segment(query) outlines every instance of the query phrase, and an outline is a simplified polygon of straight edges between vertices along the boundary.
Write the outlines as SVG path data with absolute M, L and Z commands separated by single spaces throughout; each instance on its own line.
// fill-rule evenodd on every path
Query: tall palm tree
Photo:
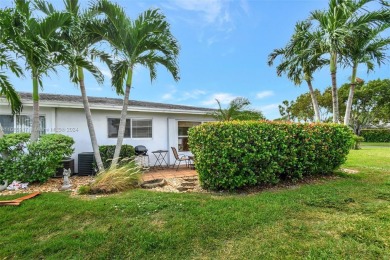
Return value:
M 295 26 L 295 30 L 293 35 L 288 44 L 283 48 L 274 50 L 268 57 L 268 65 L 272 66 L 274 61 L 278 56 L 282 57 L 281 63 L 277 66 L 277 75 L 280 76 L 284 73 L 286 73 L 288 78 L 293 81 L 295 85 L 301 85 L 303 80 L 307 83 L 309 90 L 315 115 L 316 121 L 320 122 L 321 120 L 319 107 L 312 83 L 313 77 L 313 73 L 329 62 L 328 60 L 321 57 L 322 55 L 321 45 L 318 39 L 318 32 L 310 32 L 311 23 L 307 21 L 303 22 L 298 22 Z
M 382 22 L 389 22 L 388 9 L 386 12 L 386 8 L 376 11 L 369 11 L 366 9 L 366 5 L 375 0 L 330 0 L 329 2 L 328 9 L 324 11 L 315 11 L 311 12 L 310 19 L 318 23 L 318 29 L 321 33 L 323 43 L 326 48 L 326 52 L 330 55 L 330 70 L 332 82 L 333 121 L 334 122 L 339 122 L 339 112 L 337 78 L 337 67 L 342 55 L 346 40 L 354 31 L 359 29 L 363 26 L 368 26 Z
M 13 114 L 20 113 L 22 109 L 22 105 L 19 94 L 16 91 L 10 82 L 6 74 L 2 69 L 5 68 L 11 70 L 15 75 L 19 77 L 19 76 L 23 75 L 23 72 L 19 65 L 16 63 L 8 53 L 8 51 L 2 43 L 0 43 L 0 97 L 5 97 L 10 105 Z M 2 138 L 4 134 L 2 127 L 0 122 L 0 138 Z M 1 11 L 0 14 L 1 16 Z
M 122 89 L 125 81 L 125 87 L 123 105 L 118 133 L 117 143 L 112 162 L 111 168 L 116 167 L 118 160 L 124 136 L 125 130 L 127 112 L 134 67 L 139 64 L 149 69 L 151 82 L 155 79 L 157 75 L 156 66 L 159 64 L 165 67 L 172 75 L 175 81 L 179 80 L 179 69 L 177 64 L 177 60 L 179 51 L 179 46 L 177 41 L 172 34 L 170 30 L 170 26 L 165 17 L 159 10 L 148 10 L 142 13 L 138 18 L 133 21 L 129 19 L 121 7 L 106 0 L 100 0 L 96 6 L 96 10 L 104 14 L 106 18 L 105 34 L 103 35 L 113 48 L 116 54 L 116 59 L 111 66 L 112 74 L 112 84 L 118 91 Z
M 53 36 L 56 34 L 57 30 L 67 22 L 69 18 L 69 14 L 63 14 L 56 12 L 42 19 L 34 16 L 32 12 L 31 3 L 29 0 L 15 0 L 15 7 L 11 9 L 10 19 L 3 20 L 3 28 L 17 55 L 25 60 L 26 65 L 25 69 L 30 71 L 33 84 L 33 89 L 32 93 L 33 99 L 33 117 L 31 137 L 31 141 L 36 141 L 39 136 L 39 87 L 42 86 L 42 76 L 55 69 L 55 65 L 57 65 L 57 59 L 62 53 L 61 44 Z
M 12 113 L 20 113 L 22 109 L 22 104 L 19 95 L 9 80 L 5 70 L 2 69 L 7 69 L 14 73 L 18 77 L 22 76 L 23 72 L 21 68 L 9 53 L 9 49 L 2 43 L 0 43 L 0 97 L 5 97 L 9 103 L 11 108 Z M 0 14 L 1 16 L 1 11 Z
M 78 0 L 64 0 L 65 8 L 64 13 L 70 14 L 70 21 L 67 27 L 63 28 L 59 34 L 60 40 L 66 44 L 66 49 L 62 58 L 62 62 L 68 69 L 71 81 L 79 86 L 81 93 L 86 119 L 96 163 L 99 171 L 103 171 L 104 168 L 100 153 L 92 118 L 90 107 L 87 96 L 84 78 L 84 70 L 90 72 L 95 78 L 100 85 L 104 82 L 104 77 L 100 70 L 93 63 L 93 58 L 99 58 L 106 62 L 110 63 L 110 57 L 106 54 L 93 47 L 104 39 L 100 36 L 104 33 L 97 34 L 88 29 L 93 25 L 97 29 L 99 21 L 96 17 L 96 13 L 91 10 L 84 11 L 80 9 L 80 5 Z M 51 15 L 56 12 L 53 5 L 43 0 L 37 0 L 35 4 L 38 9 L 47 15 Z
M 7 36 L 2 28 L 4 28 L 3 23 L 11 18 L 11 9 L 0 9 L 0 72 L 0 97 L 5 97 L 9 103 L 13 114 L 21 112 L 22 108 L 22 104 L 19 95 L 10 82 L 5 70 L 9 70 L 13 73 L 18 77 L 23 76 L 23 72 L 21 68 L 13 58 L 11 55 L 12 47 Z M 0 125 L 0 138 L 2 138 L 4 134 L 1 124 Z
M 385 63 L 388 59 L 386 52 L 390 43 L 390 37 L 384 38 L 379 37 L 381 33 L 390 27 L 390 24 L 385 24 L 373 29 L 365 28 L 365 30 L 357 31 L 351 39 L 347 40 L 347 46 L 345 55 L 348 63 L 352 68 L 352 72 L 349 95 L 347 102 L 345 115 L 344 120 L 344 125 L 349 125 L 351 115 L 351 111 L 355 87 L 357 82 L 357 74 L 358 64 L 363 63 L 367 65 L 368 72 L 374 69 L 374 65 L 373 61 L 375 61 L 379 66 Z

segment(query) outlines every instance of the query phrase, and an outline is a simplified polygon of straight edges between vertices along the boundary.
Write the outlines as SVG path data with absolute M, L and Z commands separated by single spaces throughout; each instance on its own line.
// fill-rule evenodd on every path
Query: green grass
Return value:
M 390 143 L 381 143 L 375 142 L 377 143 L 371 142 L 362 142 L 361 145 L 363 147 L 369 147 L 367 146 L 374 147 L 386 147 L 390 148 Z
M 88 200 L 69 197 L 68 193 L 46 193 L 25 202 L 19 207 L 0 207 L 0 258 L 33 259 L 194 259 L 267 259 L 272 258 L 294 259 L 298 258 L 311 259 L 390 259 L 390 148 L 364 148 L 351 152 L 344 168 L 359 170 L 358 174 L 347 174 L 337 173 L 334 179 L 322 179 L 312 184 L 298 185 L 283 189 L 273 189 L 255 194 L 176 194 L 137 190 L 112 196 Z M 12 199 L 18 196 L 7 196 Z

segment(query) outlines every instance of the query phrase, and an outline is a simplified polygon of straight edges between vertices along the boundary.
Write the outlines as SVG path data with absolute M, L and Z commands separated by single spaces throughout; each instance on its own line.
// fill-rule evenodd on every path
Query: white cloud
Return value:
M 261 99 L 275 95 L 274 94 L 274 92 L 272 91 L 260 91 L 262 92 L 258 92 L 256 95 L 256 99 Z
M 112 77 L 111 71 L 110 71 L 104 63 L 100 62 L 93 62 L 94 65 L 100 70 L 103 75 L 109 79 L 113 78 Z
M 223 9 L 224 1 L 222 0 L 174 0 L 173 3 L 180 8 L 189 11 L 200 12 L 207 23 L 212 23 L 216 22 L 219 18 Z
M 164 94 L 162 97 L 163 100 L 175 100 L 175 102 L 179 102 L 189 100 L 199 99 L 202 96 L 206 95 L 207 92 L 202 90 L 197 89 L 190 91 L 180 91 L 174 86 L 170 86 L 169 88 L 169 92 Z
M 262 112 L 266 112 L 275 111 L 273 110 L 278 109 L 279 104 L 277 103 L 273 103 L 275 104 L 270 104 L 262 106 L 259 107 L 259 111 L 260 109 Z
M 214 94 L 208 99 L 202 102 L 203 105 L 208 105 L 206 106 L 214 105 L 216 106 L 217 104 L 216 99 L 218 99 L 220 103 L 225 105 L 230 103 L 230 101 L 231 101 L 237 97 L 229 93 L 217 93 L 215 94 Z
M 87 90 L 92 91 L 98 91 L 99 92 L 103 90 L 103 88 L 101 87 L 86 87 Z
M 169 100 L 173 99 L 173 93 L 167 93 L 163 95 L 162 98 L 164 100 Z
M 240 6 L 244 12 L 248 15 L 250 14 L 250 9 L 249 4 L 247 0 L 240 0 Z
M 110 70 L 108 69 L 104 69 L 100 68 L 100 70 L 104 76 L 110 79 L 112 78 L 112 75 Z

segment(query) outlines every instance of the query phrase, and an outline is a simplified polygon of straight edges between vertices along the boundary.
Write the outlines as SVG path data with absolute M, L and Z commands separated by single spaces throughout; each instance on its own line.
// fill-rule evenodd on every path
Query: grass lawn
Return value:
M 380 143 L 366 142 L 362 142 L 361 145 L 363 147 L 371 146 L 380 147 L 386 147 L 390 148 L 390 143 Z
M 344 167 L 350 169 L 359 170 L 358 174 L 347 174 L 337 173 L 338 178 L 321 180 L 313 184 L 298 185 L 283 189 L 273 189 L 252 195 L 234 194 L 175 194 L 138 190 L 102 198 L 87 200 L 71 198 L 66 192 L 45 194 L 24 202 L 20 207 L 0 207 L 0 258 L 43 259 L 95 259 L 99 258 L 110 259 L 121 258 L 142 259 L 245 259 L 277 258 L 336 259 L 390 259 L 390 149 L 381 147 L 377 148 L 371 146 L 351 152 Z

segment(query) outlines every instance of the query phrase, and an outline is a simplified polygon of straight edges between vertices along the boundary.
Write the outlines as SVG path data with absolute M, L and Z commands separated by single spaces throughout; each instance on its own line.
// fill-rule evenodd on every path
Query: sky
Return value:
M 278 78 L 275 67 L 267 66 L 267 57 L 276 48 L 284 47 L 292 35 L 295 23 L 309 17 L 311 11 L 327 9 L 328 0 L 166 0 L 158 1 L 112 0 L 123 7 L 130 18 L 134 19 L 141 13 L 149 8 L 159 8 L 166 16 L 173 34 L 179 42 L 181 48 L 178 62 L 180 69 L 180 80 L 176 83 L 165 68 L 159 67 L 157 79 L 151 83 L 148 71 L 142 67 L 136 67 L 133 78 L 133 87 L 130 94 L 130 99 L 202 107 L 217 108 L 217 98 L 225 108 L 234 97 L 245 97 L 250 100 L 252 109 L 261 110 L 268 120 L 280 117 L 278 107 L 284 100 L 293 100 L 299 95 L 308 91 L 307 85 L 296 86 L 284 76 Z M 66 68 L 58 68 L 58 73 L 43 78 L 43 93 L 80 95 L 80 90 L 70 82 Z M 107 97 L 117 97 L 110 84 L 111 75 L 109 69 L 101 63 L 96 62 L 106 79 L 103 85 L 98 85 L 91 75 L 86 75 L 86 88 L 88 96 Z M 389 63 L 368 74 L 365 66 L 361 65 L 358 70 L 358 77 L 367 80 L 390 78 L 390 65 Z M 326 67 L 314 74 L 314 87 L 321 90 L 331 85 L 330 68 Z M 32 82 L 28 73 L 23 80 L 10 75 L 11 81 L 18 91 L 32 92 Z M 351 68 L 340 69 L 338 73 L 338 85 L 347 83 L 351 74 Z M 12 0 L 1 0 L 0 7 L 12 6 Z M 50 0 L 59 9 L 63 7 L 62 0 Z M 87 7 L 90 2 L 81 0 L 82 6 Z

